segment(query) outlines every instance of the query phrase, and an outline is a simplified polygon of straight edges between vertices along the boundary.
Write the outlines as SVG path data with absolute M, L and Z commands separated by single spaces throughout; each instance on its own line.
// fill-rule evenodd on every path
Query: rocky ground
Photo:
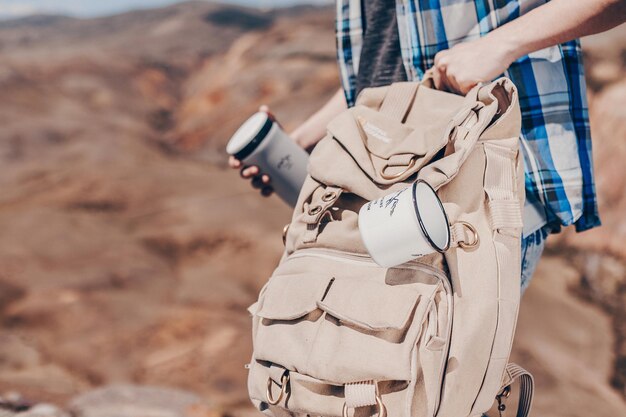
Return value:
M 300 8 L 266 13 L 196 2 L 171 7 L 88 20 L 44 16 L 0 24 L 0 316 L 0 415 L 129 415 L 215 416 L 252 414 L 246 395 L 244 365 L 250 354 L 249 322 L 246 310 L 278 260 L 282 249 L 280 232 L 290 212 L 277 198 L 262 199 L 225 166 L 224 144 L 235 127 L 261 103 L 268 103 L 288 130 L 299 123 L 339 87 L 334 52 L 332 9 Z M 528 366 L 537 376 L 536 416 L 626 416 L 626 282 L 624 238 L 626 131 L 625 29 L 586 41 L 598 186 L 605 227 L 582 235 L 570 233 L 550 238 L 550 248 L 525 299 L 518 331 L 515 359 Z

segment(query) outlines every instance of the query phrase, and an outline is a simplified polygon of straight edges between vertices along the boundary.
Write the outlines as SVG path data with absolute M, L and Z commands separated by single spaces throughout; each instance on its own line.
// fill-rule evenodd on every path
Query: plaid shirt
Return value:
M 594 184 L 586 88 L 579 40 L 575 40 L 532 53 L 515 61 L 504 75 L 511 79 L 518 88 L 522 117 L 521 143 L 525 162 L 527 193 L 531 193 L 545 208 L 549 225 L 556 231 L 562 226 L 575 224 L 578 232 L 600 225 Z M 546 2 L 538 0 L 395 0 L 403 62 L 409 80 L 420 80 L 426 69 L 432 66 L 437 52 L 450 48 L 460 42 L 475 39 Z M 348 103 L 351 107 L 355 100 L 355 82 L 358 71 L 363 34 L 363 21 L 361 0 L 337 0 L 337 19 L 336 23 L 337 51 L 342 83 Z

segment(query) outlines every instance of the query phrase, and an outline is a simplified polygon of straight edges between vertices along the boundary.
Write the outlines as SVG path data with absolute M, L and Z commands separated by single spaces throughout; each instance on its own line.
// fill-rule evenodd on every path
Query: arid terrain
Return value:
M 251 352 L 247 308 L 282 255 L 281 228 L 289 219 L 289 209 L 276 198 L 263 199 L 226 166 L 225 143 L 237 126 L 262 103 L 268 104 L 288 131 L 303 120 L 339 87 L 335 57 L 332 9 L 306 7 L 264 12 L 191 1 L 171 7 L 87 20 L 45 15 L 0 23 L 0 377 L 0 417 L 40 402 L 40 414 L 55 415 L 69 409 L 74 415 L 175 416 L 180 408 L 193 417 L 256 416 L 247 399 L 244 366 Z M 548 251 L 523 302 L 513 358 L 536 373 L 537 391 L 534 414 L 543 417 L 626 416 L 626 221 L 626 28 L 585 40 L 598 188 L 604 227 L 580 235 L 570 232 L 550 238 Z M 149 386 L 172 387 L 181 391 L 164 392 Z M 133 404 L 109 410 L 103 404 Z

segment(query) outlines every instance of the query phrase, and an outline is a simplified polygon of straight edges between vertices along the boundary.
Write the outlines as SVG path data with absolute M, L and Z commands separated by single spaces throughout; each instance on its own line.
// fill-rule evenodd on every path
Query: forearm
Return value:
M 301 146 L 306 149 L 310 148 L 322 139 L 326 133 L 326 126 L 336 115 L 347 108 L 343 90 L 339 89 L 323 107 L 311 116 L 301 125 L 291 133 L 292 138 Z
M 485 38 L 491 38 L 492 44 L 499 45 L 505 48 L 512 61 L 532 52 L 577 38 L 605 31 L 622 23 L 626 20 L 626 0 L 552 0 L 489 33 Z

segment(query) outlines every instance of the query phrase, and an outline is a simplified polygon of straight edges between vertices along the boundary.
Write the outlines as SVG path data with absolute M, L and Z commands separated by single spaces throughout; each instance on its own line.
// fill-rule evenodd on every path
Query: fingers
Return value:
M 260 172 L 259 168 L 256 166 L 243 166 L 240 171 L 240 176 L 245 179 L 248 179 L 258 175 Z
M 262 181 L 261 176 L 256 176 L 252 178 L 251 183 L 252 187 L 256 189 L 260 189 L 264 186 Z
M 433 78 L 435 86 L 438 90 L 449 91 L 451 90 L 451 83 L 447 76 L 447 66 L 448 64 L 447 49 L 436 54 L 434 59 L 433 74 Z
M 251 182 L 254 188 L 261 188 L 265 186 L 270 185 L 271 181 L 270 177 L 266 174 L 261 174 L 263 175 L 257 175 L 253 177 Z
M 280 124 L 276 119 L 276 118 L 268 106 L 264 104 L 259 107 L 259 111 L 262 112 L 264 112 L 268 114 L 269 118 L 280 125 Z
M 456 93 L 460 93 L 460 87 L 455 76 L 455 75 L 448 71 L 447 70 L 444 76 L 444 83 L 448 91 Z
M 252 186 L 256 189 L 259 189 L 262 196 L 266 197 L 270 196 L 273 192 L 273 188 L 270 184 L 271 181 L 269 175 L 263 174 L 254 177 L 251 182 Z
M 240 168 L 240 176 L 245 179 L 250 179 L 252 187 L 260 190 L 261 195 L 265 197 L 272 195 L 274 190 L 271 184 L 271 179 L 269 175 L 261 173 L 258 166 L 243 166 L 241 161 L 231 157 L 229 160 L 229 165 L 233 168 Z
M 266 174 L 262 174 L 258 166 L 253 165 L 251 166 L 244 166 L 242 162 L 233 156 L 230 156 L 228 162 L 229 167 L 240 170 L 240 176 L 245 179 L 251 179 L 251 184 L 255 189 L 259 189 L 262 196 L 267 197 L 273 194 L 274 191 L 271 185 L 271 180 L 270 176 Z M 268 112 L 269 110 L 267 106 L 261 106 L 259 110 Z
M 479 83 L 477 82 L 463 82 L 459 83 L 459 91 L 464 95 L 465 95 L 473 88 Z
M 269 186 L 268 186 L 261 188 L 261 195 L 265 197 L 268 197 L 273 194 L 273 188 Z
M 241 161 L 240 161 L 233 156 L 230 156 L 228 161 L 228 165 L 232 168 L 234 169 L 238 169 L 242 166 Z
M 439 67 L 435 67 L 433 78 L 435 86 L 438 90 L 445 91 L 453 92 L 457 90 L 455 90 L 454 81 L 452 80 L 450 75 L 446 72 L 445 68 Z
M 437 69 L 445 68 L 445 63 L 444 63 L 447 50 L 445 50 L 437 53 L 434 58 L 434 64 L 433 66 Z
M 474 77 L 468 70 L 467 66 L 463 64 L 463 49 L 459 50 L 462 44 L 460 44 L 448 50 L 441 51 L 435 55 L 434 62 L 434 75 L 433 80 L 437 89 L 441 89 L 459 94 L 465 95 L 474 87 L 478 84 L 479 80 Z
M 462 93 L 461 87 L 454 74 L 454 71 L 450 71 L 450 50 L 444 50 L 436 54 L 434 60 L 435 73 L 438 74 L 438 81 L 439 85 L 435 84 L 437 88 L 456 93 Z
M 246 179 L 254 177 L 260 175 L 260 169 L 256 166 L 243 166 L 242 162 L 230 155 L 228 163 L 231 168 L 236 169 L 240 169 L 240 176 Z M 264 174 L 263 177 L 268 179 L 263 183 L 269 183 L 269 176 Z
M 275 119 L 274 115 L 272 113 L 267 105 L 264 104 L 260 106 L 259 109 L 260 112 L 264 112 L 268 114 L 270 118 L 271 119 Z
M 437 89 L 456 93 L 461 93 L 465 94 L 462 89 L 456 78 L 452 72 L 448 70 L 445 56 L 435 61 L 437 62 L 434 68 L 435 70 L 433 74 L 433 80 Z M 440 54 L 435 57 L 437 58 Z
M 230 159 L 228 164 L 233 168 L 240 168 L 240 176 L 245 179 L 258 179 L 258 181 L 264 185 L 270 184 L 271 180 L 268 174 L 261 174 L 259 167 L 254 165 L 250 166 L 242 166 L 241 162 L 235 159 L 236 162 L 232 162 L 232 164 Z
M 443 90 L 444 87 L 443 84 L 441 73 L 436 67 L 433 67 L 432 76 L 433 82 L 437 90 Z
M 449 78 L 445 70 L 437 69 L 435 72 L 436 75 L 433 78 L 435 82 L 435 86 L 438 90 L 450 92 L 454 91 L 453 88 L 452 83 Z

